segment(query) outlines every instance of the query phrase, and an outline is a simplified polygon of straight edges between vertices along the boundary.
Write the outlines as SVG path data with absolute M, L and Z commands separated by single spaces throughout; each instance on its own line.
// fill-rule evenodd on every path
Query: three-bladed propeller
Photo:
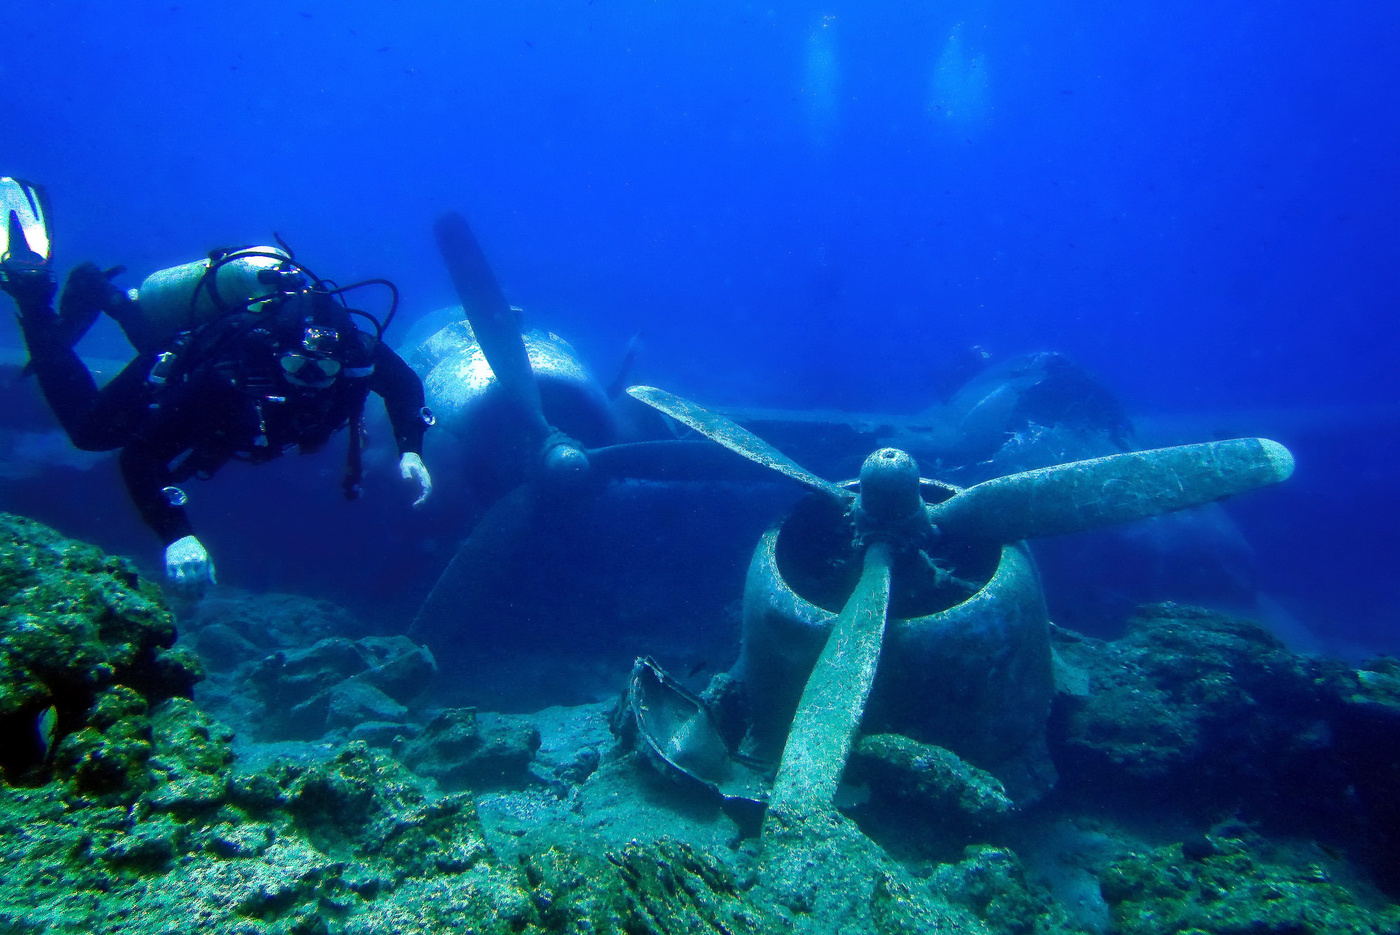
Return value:
M 863 573 L 839 615 L 802 694 L 780 763 L 768 809 L 784 828 L 829 810 L 856 735 L 877 667 L 889 605 L 892 553 L 945 540 L 979 540 L 1002 544 L 1150 517 L 1198 505 L 1282 481 L 1293 472 L 1293 456 L 1280 444 L 1266 439 L 1248 438 L 1121 454 L 1033 470 L 991 480 L 960 491 L 938 504 L 924 503 L 916 464 L 908 454 L 890 447 L 873 453 L 863 465 L 859 487 L 854 493 L 814 475 L 729 419 L 653 387 L 632 387 L 628 393 L 747 458 L 850 505 L 853 538 L 864 547 Z

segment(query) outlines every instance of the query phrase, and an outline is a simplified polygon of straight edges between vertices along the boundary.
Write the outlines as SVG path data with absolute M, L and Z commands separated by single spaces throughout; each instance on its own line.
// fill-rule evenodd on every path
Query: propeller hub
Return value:
M 914 458 L 900 449 L 888 447 L 875 451 L 863 463 L 860 474 L 860 491 L 856 506 L 856 515 L 863 534 L 902 527 L 925 516 L 924 503 L 921 495 L 919 470 Z
M 583 484 L 588 477 L 590 466 L 586 453 L 574 441 L 570 440 L 550 445 L 543 453 L 542 462 L 542 481 L 552 491 L 571 490 Z

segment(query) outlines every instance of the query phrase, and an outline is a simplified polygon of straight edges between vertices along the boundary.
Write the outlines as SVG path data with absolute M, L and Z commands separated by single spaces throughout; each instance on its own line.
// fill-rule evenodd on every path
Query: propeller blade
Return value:
M 707 440 L 686 439 L 625 443 L 585 450 L 594 476 L 618 480 L 628 479 L 669 482 L 769 481 L 774 477 L 766 468 L 747 460 L 733 457 L 727 450 Z
M 1127 453 L 1059 465 L 1002 477 L 978 484 L 930 508 L 930 519 L 944 534 L 1004 543 L 1075 532 L 1111 524 L 1151 517 L 1203 504 L 1286 480 L 1294 469 L 1293 457 L 1284 446 L 1268 439 L 1246 438 Z
M 630 395 L 686 425 L 712 440 L 756 463 L 840 500 L 850 499 L 852 494 L 804 469 L 778 450 L 725 417 L 708 411 L 687 400 L 656 388 L 645 386 L 632 386 L 627 391 Z
M 442 573 L 417 613 L 408 631 L 410 637 L 421 640 L 461 630 L 465 616 L 479 607 L 484 590 L 502 579 L 502 568 L 516 553 L 539 510 L 540 492 L 535 484 L 525 483 L 511 490 L 487 510 Z
M 439 248 L 475 336 L 490 367 L 504 391 L 528 421 L 541 441 L 551 430 L 543 415 L 540 397 L 516 315 L 505 299 L 492 270 L 465 217 L 457 212 L 449 212 L 438 218 L 434 230 Z
M 770 799 L 769 812 L 785 819 L 800 819 L 829 811 L 852 748 L 878 666 L 890 594 L 891 549 L 886 543 L 876 541 L 866 550 L 861 578 L 836 621 L 803 691 L 782 756 Z

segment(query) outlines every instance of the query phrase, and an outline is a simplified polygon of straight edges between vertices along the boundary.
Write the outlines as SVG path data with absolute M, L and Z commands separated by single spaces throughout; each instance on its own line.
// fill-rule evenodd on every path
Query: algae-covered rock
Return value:
M 138 782 L 150 728 L 139 723 L 149 707 L 173 697 L 188 697 L 201 674 L 196 658 L 176 648 L 173 619 L 156 585 L 143 579 L 128 560 L 107 555 L 95 547 L 70 540 L 31 520 L 0 514 L 0 770 L 6 783 L 43 782 L 55 768 L 90 791 L 114 792 L 129 780 Z
M 0 931 L 124 932 L 137 923 L 150 930 L 226 932 L 386 930 L 364 925 L 364 919 L 395 918 L 392 907 L 480 932 L 517 932 L 533 914 L 520 873 L 500 866 L 485 842 L 469 796 L 430 796 L 415 777 L 396 762 L 354 744 L 321 763 L 277 762 L 253 774 L 234 775 L 227 751 L 227 732 L 173 698 L 156 709 L 150 741 L 153 783 L 130 807 L 103 808 L 96 799 L 76 798 L 57 781 L 35 789 L 0 790 L 0 909 Z M 403 886 L 417 895 L 393 896 Z M 478 896 L 462 906 L 463 894 Z
M 1001 782 L 989 773 L 972 766 L 948 750 L 894 733 L 862 736 L 846 773 L 847 780 L 870 783 L 875 795 L 898 802 L 901 806 L 925 812 L 937 820 L 962 824 L 987 825 L 1005 817 L 1015 808 Z
M 77 804 L 55 783 L 36 789 L 0 789 L 0 932 L 77 932 L 111 935 L 139 930 L 234 935 L 261 933 L 481 933 L 690 933 L 782 931 L 781 916 L 753 894 L 753 880 L 742 879 L 716 858 L 677 841 L 639 842 L 611 850 L 557 846 L 522 856 L 519 866 L 501 863 L 485 841 L 470 795 L 433 795 L 399 763 L 355 743 L 320 762 L 279 761 L 250 774 L 198 772 L 219 762 L 211 749 L 198 750 L 181 765 L 189 777 L 223 775 L 223 794 L 192 808 L 171 808 L 155 788 L 128 809 Z M 176 756 L 166 745 L 184 735 L 163 723 L 180 712 L 163 709 L 152 738 L 152 761 Z
M 1025 871 L 1018 856 L 1011 849 L 987 845 L 973 845 L 965 849 L 963 861 L 941 866 L 934 872 L 930 881 L 937 890 L 955 904 L 965 907 L 986 924 L 991 931 L 1009 935 L 1028 935 L 1047 925 L 1053 917 L 1050 901 L 1044 896 L 1033 891 L 1027 880 Z
M 833 810 L 805 814 L 795 811 L 769 809 L 764 821 L 757 898 L 787 910 L 797 933 L 841 932 L 845 935 L 917 935 L 932 931 L 958 935 L 987 935 L 987 926 L 964 907 L 952 904 L 942 892 L 917 879 L 844 817 Z
M 939 750 L 898 737 L 867 737 L 850 771 L 874 793 L 852 822 L 838 813 L 770 828 L 762 842 L 739 840 L 718 810 L 698 810 L 640 783 L 624 759 L 599 759 L 606 726 L 554 733 L 534 762 L 552 715 L 504 716 L 449 709 L 396 750 L 449 792 L 362 743 L 243 744 L 236 761 L 231 733 L 188 699 L 196 670 L 170 648 L 174 630 L 158 594 L 123 562 L 19 520 L 10 524 L 0 564 L 2 726 L 29 737 L 29 761 L 0 782 L 0 933 L 198 932 L 204 935 L 427 933 L 788 933 L 1038 935 L 1104 929 L 1066 914 L 1062 889 L 1045 889 L 1047 857 L 1071 862 L 1124 932 L 1400 933 L 1400 922 L 1337 854 L 1309 843 L 1287 850 L 1221 826 L 1165 849 L 1119 833 L 1114 847 L 1087 861 L 1083 846 L 1038 849 L 1023 812 L 1005 813 L 994 781 Z M 1106 790 L 1137 792 L 1137 807 L 1199 801 L 1218 819 L 1225 799 L 1246 814 L 1260 803 L 1373 819 L 1378 835 L 1354 839 L 1382 850 L 1397 776 L 1400 665 L 1380 659 L 1360 669 L 1292 656 L 1256 626 L 1192 609 L 1165 606 L 1144 610 L 1127 639 L 1107 644 L 1059 632 L 1057 652 L 1082 678 L 1079 692 L 1060 698 L 1055 736 L 1065 784 L 1047 809 L 1107 804 Z M 324 719 L 393 716 L 433 669 L 431 657 L 400 638 L 338 640 L 319 611 L 289 629 L 260 620 L 229 604 L 204 629 L 231 685 L 260 667 L 265 677 L 240 724 L 302 705 L 325 707 Z M 412 734 L 404 725 L 379 719 L 370 733 Z M 931 831 L 938 815 L 964 822 L 961 832 Z M 921 853 L 909 839 L 940 841 Z M 877 803 L 888 820 L 867 821 Z
M 26 521 L 5 518 L 0 554 L 0 712 L 6 781 L 0 791 L 0 931 L 67 932 L 183 931 L 224 932 L 329 932 L 408 880 L 421 884 L 439 877 L 466 877 L 491 900 L 472 900 L 470 914 L 453 918 L 475 931 L 518 931 L 531 910 L 517 872 L 500 870 L 486 845 L 468 797 L 431 797 L 407 769 L 356 744 L 318 763 L 284 762 L 244 775 L 233 771 L 232 732 L 196 709 L 188 696 L 199 671 L 173 645 L 176 632 L 157 591 L 127 564 Z M 383 670 L 379 685 L 398 691 L 423 664 L 400 665 L 389 647 L 355 671 Z
M 1325 783 L 1339 791 L 1347 785 L 1336 760 L 1323 755 L 1330 744 L 1330 698 L 1349 672 L 1343 664 L 1294 654 L 1259 624 L 1198 608 L 1165 604 L 1145 606 L 1131 621 L 1126 636 L 1110 644 L 1058 632 L 1056 652 L 1089 679 L 1089 691 L 1082 696 L 1060 696 L 1052 731 L 1057 765 L 1066 779 L 1081 786 L 1146 784 L 1186 791 L 1205 803 L 1215 799 L 1229 805 L 1241 793 L 1252 794 L 1265 783 L 1278 794 L 1302 784 L 1310 797 Z
M 1369 823 L 1375 830 L 1375 862 L 1380 878 L 1390 891 L 1400 894 L 1400 797 L 1395 790 L 1400 789 L 1400 660 L 1383 657 L 1365 662 L 1348 680 L 1339 681 L 1335 716 L 1329 721 L 1335 732 L 1337 757 L 1343 763 L 1357 800 L 1365 810 Z
M 1299 935 L 1306 932 L 1334 935 L 1392 935 L 1400 930 L 1400 909 L 1374 898 L 1358 899 L 1358 888 L 1333 879 L 1340 868 L 1330 855 L 1315 848 L 1270 855 L 1242 841 L 1222 837 L 1209 839 L 1209 845 L 1167 845 L 1114 863 L 1100 876 L 1101 891 L 1111 909 L 1116 929 L 1124 935 L 1166 935 L 1178 932 L 1207 933 L 1258 933 L 1262 935 Z
M 439 713 L 425 728 L 421 734 L 397 748 L 399 755 L 416 773 L 436 779 L 449 788 L 473 787 L 478 788 L 517 784 L 526 780 L 528 767 L 541 743 L 540 732 L 532 725 L 493 714 L 479 714 L 473 709 L 448 709 Z
M 521 861 L 542 929 L 552 932 L 593 932 L 602 935 L 630 935 L 636 933 L 780 932 L 791 927 L 778 910 L 753 897 L 753 879 L 741 879 L 713 858 L 681 842 L 663 838 L 650 844 L 634 843 L 599 856 L 554 847 Z
M 1001 832 L 1019 812 L 996 776 L 971 765 L 946 749 L 897 734 L 862 735 L 845 772 L 837 804 L 870 836 L 891 854 L 907 862 L 955 862 L 967 845 L 985 841 Z
M 1400 753 L 1400 663 L 1380 658 L 1356 669 L 1340 661 L 1293 654 L 1261 625 L 1198 608 L 1162 603 L 1141 608 L 1123 638 L 1110 643 L 1059 630 L 1055 634 L 1057 655 L 1087 682 L 1087 691 L 1059 696 L 1051 723 L 1052 748 L 1063 779 L 1061 791 L 1082 801 L 1107 798 L 1138 802 L 1140 807 L 1181 810 L 1198 820 L 1230 811 L 1350 848 L 1369 862 L 1381 885 L 1400 892 Z
M 331 729 L 350 728 L 363 721 L 404 722 L 409 712 L 405 704 L 421 693 L 437 669 L 431 651 L 402 636 L 349 638 L 337 637 L 324 638 L 305 648 L 277 650 L 222 677 L 236 677 L 254 690 L 262 710 L 258 732 L 265 739 L 315 739 Z M 229 635 L 215 626 L 201 632 L 200 647 L 209 633 L 219 635 L 215 645 L 223 646 Z

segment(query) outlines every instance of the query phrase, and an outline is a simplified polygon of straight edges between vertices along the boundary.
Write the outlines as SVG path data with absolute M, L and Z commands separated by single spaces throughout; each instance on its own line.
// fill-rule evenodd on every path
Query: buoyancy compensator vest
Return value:
M 344 487 L 348 500 L 359 496 L 361 419 L 378 344 L 397 308 L 397 290 L 388 280 L 370 280 L 338 288 L 294 261 L 288 249 L 255 247 L 212 253 L 208 259 L 152 274 L 137 292 L 138 303 L 160 329 L 173 328 L 147 377 L 158 399 L 174 389 L 214 381 L 235 389 L 246 405 L 243 422 L 252 444 L 231 454 L 256 463 L 277 457 L 287 445 L 308 453 L 322 446 L 336 430 L 349 425 L 350 436 Z M 344 305 L 344 292 L 370 283 L 388 287 L 393 299 L 383 324 L 369 314 Z M 356 326 L 355 315 L 371 323 L 373 333 Z

